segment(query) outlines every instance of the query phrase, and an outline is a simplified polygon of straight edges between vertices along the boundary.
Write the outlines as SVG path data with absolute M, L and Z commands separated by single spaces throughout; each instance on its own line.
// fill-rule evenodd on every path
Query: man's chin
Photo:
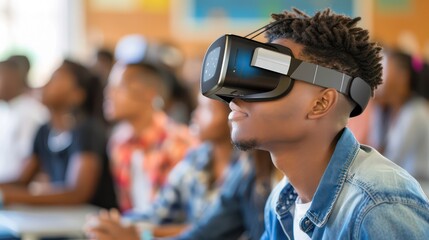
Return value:
M 258 145 L 256 140 L 240 140 L 236 141 L 233 141 L 233 145 L 238 149 L 242 151 L 246 151 L 251 150 L 257 148 Z

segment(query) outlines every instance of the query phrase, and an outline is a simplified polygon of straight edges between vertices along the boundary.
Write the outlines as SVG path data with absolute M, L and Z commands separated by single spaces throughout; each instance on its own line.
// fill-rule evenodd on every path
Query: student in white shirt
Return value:
M 29 155 L 32 150 L 32 146 L 37 129 L 48 120 L 48 112 L 42 104 L 30 94 L 26 81 L 27 74 L 27 70 L 21 66 L 18 62 L 12 59 L 0 62 L 0 155 L 0 182 L 8 182 L 20 175 L 25 160 Z

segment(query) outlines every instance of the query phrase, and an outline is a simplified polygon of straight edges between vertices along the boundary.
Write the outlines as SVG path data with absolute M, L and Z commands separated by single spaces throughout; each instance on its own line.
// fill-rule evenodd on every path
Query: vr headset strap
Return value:
M 334 88 L 339 92 L 351 98 L 357 105 L 350 115 L 352 116 L 359 115 L 367 105 L 372 93 L 371 86 L 360 78 L 354 78 L 338 71 L 315 64 L 302 61 L 297 59 L 290 55 L 262 48 L 256 48 L 252 60 L 251 65 L 288 76 L 292 79 L 307 82 L 311 84 L 326 88 Z
M 290 69 L 290 77 L 294 79 L 310 83 L 311 84 L 327 88 L 334 88 L 339 92 L 348 95 L 348 91 L 352 78 L 346 74 L 314 64 L 301 61 L 295 70 Z M 298 61 L 300 60 L 293 59 L 293 61 Z
M 251 64 L 253 66 L 265 69 L 271 71 L 290 76 L 293 79 L 307 82 L 311 84 L 327 88 L 334 88 L 339 92 L 348 95 L 348 90 L 352 77 L 334 70 L 314 64 L 301 61 L 289 55 L 259 47 L 255 49 Z

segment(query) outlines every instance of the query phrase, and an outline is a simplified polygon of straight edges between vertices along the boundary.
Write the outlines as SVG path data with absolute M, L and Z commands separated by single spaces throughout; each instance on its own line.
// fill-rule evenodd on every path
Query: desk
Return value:
M 2 210 L 0 210 L 0 226 L 4 228 L 10 229 L 12 234 L 19 236 L 24 240 L 36 240 L 42 237 L 57 236 L 65 236 L 75 238 L 84 238 L 83 230 L 86 220 L 86 216 L 90 214 L 94 214 L 98 212 L 99 208 L 89 205 L 84 205 L 82 206 L 51 206 L 47 207 L 21 206 L 12 206 Z

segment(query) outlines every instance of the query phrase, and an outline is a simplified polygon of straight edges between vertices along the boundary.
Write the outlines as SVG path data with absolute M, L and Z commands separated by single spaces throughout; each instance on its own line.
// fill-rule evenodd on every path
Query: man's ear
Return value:
M 334 107 L 336 104 L 338 100 L 339 96 L 338 97 L 339 93 L 336 90 L 332 88 L 322 90 L 314 100 L 310 110 L 308 113 L 308 118 L 311 119 L 317 119 L 322 117 L 329 113 Z

